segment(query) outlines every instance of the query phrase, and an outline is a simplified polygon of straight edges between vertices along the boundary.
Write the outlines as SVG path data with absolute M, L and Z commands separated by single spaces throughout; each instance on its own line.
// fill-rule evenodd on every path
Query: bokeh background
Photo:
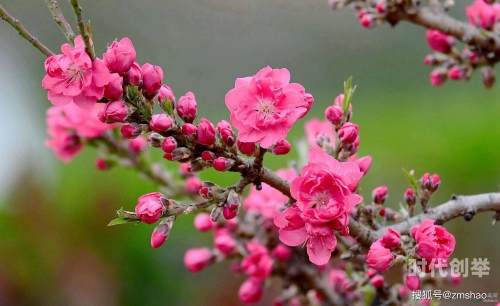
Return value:
M 91 19 L 96 51 L 100 57 L 110 42 L 128 35 L 134 43 L 140 64 L 147 62 L 164 67 L 165 81 L 179 97 L 189 91 L 195 92 L 201 115 L 215 122 L 230 117 L 223 98 L 236 78 L 252 75 L 266 65 L 289 68 L 293 81 L 303 84 L 316 101 L 309 115 L 295 126 L 289 138 L 293 143 L 303 137 L 303 122 L 313 117 L 323 118 L 324 110 L 342 90 L 342 82 L 351 75 L 358 86 L 354 99 L 354 122 L 360 125 L 361 144 L 359 155 L 373 156 L 372 168 L 361 184 L 364 197 L 370 197 L 372 189 L 380 185 L 389 185 L 388 206 L 397 208 L 408 185 L 400 168 L 415 169 L 418 177 L 425 172 L 438 173 L 443 182 L 431 204 L 446 202 L 452 194 L 471 194 L 498 191 L 500 183 L 500 110 L 499 85 L 486 91 L 477 72 L 468 83 L 448 82 L 440 88 L 431 87 L 428 80 L 429 68 L 423 65 L 423 57 L 430 52 L 425 41 L 425 29 L 403 23 L 392 29 L 388 24 L 371 30 L 363 29 L 351 10 L 331 11 L 324 0 L 141 0 L 82 1 L 84 19 Z M 151 225 L 106 227 L 119 207 L 133 211 L 138 197 L 157 188 L 130 171 L 122 169 L 100 172 L 93 167 L 97 153 L 89 147 L 68 166 L 56 159 L 44 145 L 46 137 L 45 112 L 50 104 L 41 85 L 44 57 L 24 40 L 6 23 L 1 22 L 0 30 L 0 305 L 238 305 L 237 288 L 244 278 L 231 275 L 224 264 L 211 267 L 197 275 L 189 274 L 182 265 L 183 252 L 190 247 L 211 246 L 211 235 L 195 233 L 190 215 L 176 222 L 169 240 L 161 249 L 153 250 L 150 246 Z M 489 277 L 468 276 L 454 292 L 500 292 L 500 237 L 498 226 L 491 226 L 491 213 L 477 215 L 469 224 L 460 218 L 445 224 L 458 240 L 453 258 L 489 258 L 491 268 Z M 65 40 L 42 0 L 2 0 L 1 4 L 35 36 L 56 52 Z M 287 167 L 286 159 L 266 156 L 266 164 L 272 168 Z M 468 1 L 461 1 L 450 14 L 465 20 L 464 8 Z M 229 184 L 232 180 L 210 171 L 203 178 Z M 74 21 L 68 1 L 59 2 L 70 23 Z M 267 292 L 261 305 L 269 305 L 273 295 Z M 454 301 L 451 305 L 471 303 Z

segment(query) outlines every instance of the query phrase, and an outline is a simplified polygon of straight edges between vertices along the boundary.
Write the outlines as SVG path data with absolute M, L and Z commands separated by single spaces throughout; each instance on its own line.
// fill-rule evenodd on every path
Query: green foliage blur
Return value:
M 297 124 L 288 137 L 292 146 L 304 136 L 303 123 L 313 117 L 324 118 L 324 110 L 342 90 L 342 82 L 352 75 L 357 88 L 353 101 L 354 112 L 353 121 L 360 126 L 361 145 L 358 156 L 370 155 L 374 158 L 371 170 L 361 183 L 363 195 L 369 203 L 372 189 L 381 185 L 389 186 L 388 206 L 398 208 L 408 184 L 401 169 L 415 169 L 418 178 L 425 172 L 439 173 L 442 183 L 430 206 L 447 201 L 452 194 L 473 194 L 498 191 L 500 183 L 500 102 L 498 85 L 489 91 L 483 88 L 478 72 L 468 83 L 448 81 L 442 88 L 431 88 L 428 79 L 429 67 L 423 66 L 423 57 L 431 52 L 425 43 L 424 29 L 404 23 L 392 29 L 387 24 L 372 30 L 362 28 L 351 10 L 329 11 L 325 0 L 303 1 L 296 0 L 248 1 L 217 0 L 137 1 L 128 0 L 82 1 L 84 18 L 91 19 L 96 52 L 100 57 L 112 39 L 128 36 L 134 43 L 140 63 L 149 62 L 163 67 L 165 80 L 178 98 L 188 91 L 193 91 L 197 98 L 200 116 L 216 121 L 230 118 L 223 97 L 233 87 L 235 78 L 252 75 L 265 66 L 289 68 L 293 82 L 301 83 L 317 100 L 309 115 Z M 196 276 L 183 268 L 183 254 L 189 247 L 212 246 L 211 234 L 198 234 L 192 227 L 193 216 L 184 216 L 175 222 L 170 238 L 161 249 L 151 250 L 149 237 L 154 227 L 143 224 L 106 227 L 118 208 L 134 210 L 138 196 L 158 190 L 132 171 L 118 168 L 103 173 L 93 167 L 97 153 L 89 147 L 68 166 L 46 154 L 44 114 L 50 105 L 40 84 L 44 74 L 42 56 L 5 23 L 0 23 L 0 64 L 16 63 L 17 70 L 4 70 L 0 75 L 0 118 L 22 116 L 22 111 L 12 112 L 9 105 L 16 104 L 32 115 L 27 127 L 10 126 L 2 132 L 29 138 L 30 147 L 18 147 L 19 158 L 7 161 L 16 164 L 18 175 L 10 189 L 0 196 L 0 305 L 238 305 L 237 290 L 244 277 L 230 274 L 228 263 L 210 267 Z M 491 227 L 491 213 L 476 215 L 469 224 L 459 218 L 445 225 L 458 238 L 454 258 L 489 258 L 491 275 L 481 278 L 469 275 L 454 292 L 500 292 L 497 280 L 500 275 L 500 250 L 498 226 Z M 42 1 L 1 1 L 3 6 L 19 19 L 29 31 L 56 53 L 65 40 Z M 298 155 L 295 151 L 286 158 L 267 155 L 264 164 L 273 169 L 285 167 Z M 238 177 L 210 171 L 202 174 L 202 178 L 224 185 L 232 184 Z M 66 1 L 59 2 L 68 20 L 74 24 L 74 18 Z M 260 305 L 271 305 L 275 284 L 269 289 Z M 464 3 L 452 10 L 452 15 L 464 19 Z M 403 281 L 397 270 L 388 274 L 391 281 Z M 5 173 L 0 178 L 5 183 L 14 178 Z M 4 147 L 15 146 L 15 141 L 3 142 Z

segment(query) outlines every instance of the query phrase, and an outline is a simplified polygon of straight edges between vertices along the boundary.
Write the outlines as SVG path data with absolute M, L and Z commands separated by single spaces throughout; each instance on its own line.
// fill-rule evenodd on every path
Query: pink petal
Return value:
M 83 93 L 82 93 L 77 96 L 73 97 L 73 101 L 76 105 L 82 109 L 90 109 L 96 103 L 97 99 L 94 97 L 89 97 L 87 96 Z

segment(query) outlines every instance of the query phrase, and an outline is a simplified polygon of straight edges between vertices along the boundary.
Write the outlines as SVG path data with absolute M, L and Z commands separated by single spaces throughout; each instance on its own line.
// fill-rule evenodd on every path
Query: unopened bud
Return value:
M 466 60 L 473 64 L 478 63 L 479 59 L 479 54 L 476 52 L 474 52 L 467 48 L 463 49 L 463 50 L 461 54 L 461 58 L 464 60 Z
M 107 86 L 105 84 L 104 91 L 104 97 L 110 100 L 113 100 L 118 99 L 122 96 L 123 90 L 123 78 L 117 73 L 110 73 L 111 79 Z
M 190 161 L 188 160 L 192 158 L 192 152 L 189 148 L 185 147 L 179 147 L 181 148 L 176 148 L 176 149 L 172 151 L 172 160 L 175 161 L 181 162 L 185 162 Z
M 448 77 L 451 79 L 459 81 L 460 80 L 464 80 L 466 77 L 466 67 L 462 66 L 453 66 L 448 72 Z
M 433 192 L 435 192 L 438 188 L 440 184 L 440 178 L 438 174 L 433 174 L 430 180 L 430 186 L 429 190 Z
M 151 117 L 150 123 L 150 127 L 153 131 L 157 132 L 161 132 L 169 130 L 173 125 L 173 122 L 171 118 L 166 114 L 156 114 Z
M 160 148 L 165 138 L 161 135 L 157 133 L 152 133 L 147 137 L 147 141 L 150 145 L 151 146 L 156 148 Z
M 325 112 L 325 116 L 333 125 L 337 126 L 341 124 L 343 117 L 343 113 L 342 108 L 341 106 L 337 106 L 333 105 L 326 108 Z
M 172 90 L 169 86 L 165 85 L 162 85 L 158 93 L 157 98 L 160 105 L 164 110 L 168 108 L 166 108 L 166 102 L 167 104 L 170 100 L 170 103 L 175 103 L 175 98 L 174 94 Z
M 235 142 L 236 137 L 235 136 L 231 126 L 227 121 L 223 120 L 217 124 L 217 133 L 224 143 L 228 145 L 229 146 L 233 146 Z
M 428 54 L 424 59 L 424 64 L 428 66 L 435 66 L 439 61 L 437 59 L 436 55 L 432 54 Z
M 137 137 L 142 134 L 142 129 L 140 125 L 134 122 L 131 122 L 133 123 L 123 125 L 120 130 L 121 134 L 126 138 L 128 139 L 132 139 Z
M 213 222 L 217 222 L 217 221 L 220 217 L 222 213 L 223 208 L 218 206 L 211 211 L 210 218 Z M 202 188 L 203 190 L 203 187 Z
M 95 167 L 99 170 L 103 171 L 111 169 L 109 164 L 106 160 L 102 158 L 98 158 L 95 163 Z
M 382 287 L 384 284 L 385 280 L 383 276 L 381 275 L 375 275 L 370 281 L 373 287 L 378 288 Z
M 431 71 L 430 76 L 430 82 L 432 86 L 440 86 L 446 81 L 448 73 L 447 69 L 443 67 L 438 67 Z
M 188 92 L 188 93 L 180 98 L 177 104 L 177 112 L 179 116 L 186 123 L 192 123 L 194 120 L 196 116 L 197 110 L 197 105 L 194 94 L 192 92 Z
M 405 197 L 405 201 L 408 206 L 412 206 L 416 204 L 417 199 L 415 194 L 412 188 L 408 188 L 405 192 L 404 199 Z
M 353 143 L 356 139 L 358 136 L 359 126 L 350 122 L 347 122 L 340 128 L 338 133 L 340 141 L 344 143 Z
M 194 222 L 194 226 L 197 230 L 201 232 L 205 232 L 209 231 L 214 228 L 215 223 L 210 219 L 210 215 L 206 213 L 200 213 L 195 217 Z
M 161 246 L 168 238 L 170 232 L 173 225 L 174 220 L 170 218 L 166 218 L 155 228 L 152 234 L 151 241 L 151 245 L 153 248 L 157 248 Z
M 387 11 L 387 2 L 383 0 L 382 0 L 377 3 L 376 8 L 378 12 L 378 13 L 383 14 L 385 14 Z
M 197 128 L 193 124 L 189 123 L 184 123 L 186 124 L 183 124 L 181 129 L 182 133 L 182 134 L 186 136 L 192 140 L 194 140 L 196 136 Z
M 291 149 L 291 145 L 290 144 L 286 139 L 283 139 L 279 141 L 273 146 L 272 147 L 272 152 L 276 155 L 285 155 L 289 153 Z
M 137 85 L 142 78 L 141 68 L 139 64 L 136 62 L 134 62 L 131 67 L 124 75 L 124 79 L 129 83 L 133 85 Z
M 137 137 L 139 138 L 131 139 L 129 142 L 129 147 L 131 151 L 137 154 L 138 154 L 143 151 L 146 147 L 147 141 L 142 137 Z
M 172 137 L 168 137 L 162 142 L 161 147 L 161 149 L 166 153 L 172 153 L 177 147 L 177 141 Z
M 152 65 L 146 62 L 141 68 L 143 85 L 142 87 L 148 94 L 152 95 L 159 90 L 162 84 L 163 76 L 163 72 L 161 67 Z
M 193 273 L 199 272 L 211 263 L 212 263 L 215 258 L 211 251 L 206 248 L 196 248 L 194 249 L 189 249 L 186 253 L 184 257 L 184 263 L 187 270 Z
M 198 142 L 199 142 L 206 145 L 210 145 L 214 143 L 216 138 L 215 137 L 215 128 L 213 124 L 208 120 L 204 118 L 202 118 L 199 125 L 197 130 L 197 134 Z
M 254 142 L 240 142 L 238 139 L 237 142 L 237 146 L 240 151 L 241 152 L 246 155 L 248 156 L 252 156 L 255 154 L 256 150 L 256 146 Z
M 405 283 L 408 288 L 413 291 L 418 290 L 420 287 L 420 280 L 418 275 L 406 274 L 405 277 Z
M 193 161 L 189 164 L 190 170 L 190 171 L 194 173 L 202 171 L 209 167 L 208 163 L 207 163 L 202 160 L 198 159 Z
M 455 40 L 453 36 L 447 35 L 437 30 L 432 29 L 428 29 L 426 33 L 427 41 L 430 47 L 435 51 L 443 53 L 449 53 L 454 45 L 455 45 Z
M 210 164 L 216 159 L 216 154 L 210 151 L 203 151 L 201 155 L 203 161 L 204 161 Z
M 492 87 L 494 85 L 495 81 L 495 72 L 492 66 L 485 66 L 481 68 L 481 74 L 483 82 L 483 85 L 488 89 Z
M 201 187 L 201 181 L 198 177 L 194 176 L 191 176 L 193 177 L 189 177 L 186 181 L 185 186 L 186 191 L 190 194 L 198 194 Z
M 216 235 L 214 242 L 215 247 L 222 253 L 225 255 L 231 255 L 234 251 L 236 244 L 233 238 L 228 234 L 219 234 L 221 235 Z
M 115 100 L 107 103 L 106 106 L 103 111 L 106 123 L 121 122 L 125 121 L 131 112 L 135 111 L 135 107 L 134 109 L 131 105 L 130 107 L 130 111 L 129 108 L 123 100 Z
M 213 166 L 215 170 L 219 171 L 224 172 L 230 169 L 235 163 L 235 161 L 230 159 L 227 159 L 223 157 L 220 157 L 213 161 Z
M 367 13 L 366 13 L 360 18 L 360 22 L 363 27 L 368 28 L 372 28 L 376 26 L 377 25 L 376 21 L 377 21 L 373 14 Z
M 382 186 L 375 188 L 372 192 L 372 199 L 375 204 L 378 204 L 383 205 L 387 197 L 387 186 Z

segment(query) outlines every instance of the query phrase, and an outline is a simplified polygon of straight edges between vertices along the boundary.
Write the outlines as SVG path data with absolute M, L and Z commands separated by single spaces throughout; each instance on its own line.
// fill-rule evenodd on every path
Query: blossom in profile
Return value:
M 454 236 L 443 227 L 438 225 L 434 225 L 434 220 L 430 219 L 426 219 L 419 225 L 415 225 L 411 230 L 411 234 L 415 239 L 417 243 L 417 253 L 419 257 L 426 260 L 426 262 L 430 263 L 434 260 L 435 263 L 446 263 L 448 258 L 454 250 L 456 242 Z
M 382 273 L 386 271 L 390 268 L 393 263 L 393 256 L 390 250 L 384 246 L 382 239 L 379 239 L 371 245 L 368 253 L 366 259 L 366 261 L 369 267 L 378 271 Z
M 426 33 L 426 35 L 427 41 L 430 47 L 435 51 L 443 53 L 447 53 L 451 51 L 452 48 L 455 44 L 455 39 L 452 35 L 447 35 L 437 30 L 432 29 L 428 29 Z M 477 1 L 481 1 L 483 0 L 479 0 Z
M 306 136 L 309 144 L 311 148 L 319 148 L 319 144 L 318 146 L 316 138 L 321 135 L 328 137 L 333 147 L 335 144 L 335 133 L 332 124 L 327 120 L 320 120 L 315 118 L 306 122 L 304 127 L 305 127 Z
M 474 3 L 466 8 L 466 14 L 469 20 L 470 24 L 474 25 L 478 24 L 482 28 L 489 30 L 491 30 L 496 22 L 499 20 L 500 14 L 500 4 L 489 4 L 484 0 L 476 0 Z
M 227 93 L 225 99 L 226 105 L 231 112 L 230 121 L 239 132 L 238 139 L 242 142 L 257 142 L 264 148 L 268 148 L 280 140 L 285 139 L 293 124 L 309 110 L 311 98 L 306 95 L 303 85 L 295 83 L 290 83 L 290 72 L 286 69 L 273 69 L 269 66 L 260 70 L 255 76 L 236 79 L 234 88 Z
M 70 44 L 63 44 L 61 48 L 62 54 L 54 55 L 48 58 L 45 62 L 45 66 L 46 74 L 42 81 L 42 87 L 48 91 L 48 98 L 52 104 L 60 106 L 66 105 L 72 102 L 81 108 L 88 109 L 92 107 L 104 94 L 104 88 L 110 81 L 112 77 L 108 69 L 104 64 L 102 60 L 97 58 L 93 62 L 85 50 L 85 46 L 81 36 L 77 36 L 74 41 L 75 45 L 74 49 Z
M 106 52 L 103 55 L 103 59 L 104 63 L 108 68 L 111 72 L 115 72 L 120 74 L 129 71 L 136 59 L 136 52 L 132 43 L 129 38 L 125 37 L 118 41 L 115 40 L 108 48 Z

